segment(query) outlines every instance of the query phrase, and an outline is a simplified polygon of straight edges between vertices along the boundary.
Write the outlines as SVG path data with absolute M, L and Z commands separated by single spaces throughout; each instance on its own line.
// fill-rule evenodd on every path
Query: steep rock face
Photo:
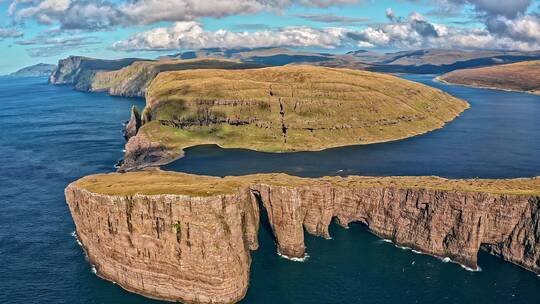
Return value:
M 292 257 L 303 257 L 305 253 L 304 240 L 304 229 L 309 233 L 324 237 L 330 237 L 328 228 L 333 218 L 337 218 L 338 223 L 346 227 L 350 222 L 361 222 L 374 233 L 397 244 L 415 249 L 434 256 L 447 257 L 471 268 L 477 268 L 477 254 L 481 247 L 506 260 L 515 263 L 540 274 L 540 204 L 539 197 L 520 195 L 500 195 L 484 193 L 386 188 L 350 189 L 326 185 L 320 186 L 287 187 L 259 185 L 252 188 L 268 212 L 269 220 L 278 241 L 278 249 L 282 254 Z
M 126 140 L 128 140 L 133 137 L 137 135 L 138 131 L 142 124 L 141 117 L 141 115 L 138 109 L 134 106 L 133 106 L 131 111 L 131 115 L 130 119 L 125 126 L 124 132 L 124 136 Z
M 224 195 L 202 198 L 196 198 L 180 195 L 136 196 L 108 196 L 91 193 L 72 185 L 66 189 L 66 196 L 72 215 L 77 226 L 77 234 L 87 254 L 89 261 L 94 265 L 99 276 L 115 282 L 126 289 L 152 298 L 189 303 L 232 303 L 241 300 L 245 295 L 249 282 L 250 250 L 257 249 L 258 213 L 258 206 L 252 202 L 247 191 L 231 195 Z
M 153 298 L 190 303 L 232 303 L 242 299 L 248 286 L 250 259 L 249 251 L 258 248 L 259 208 L 264 208 L 275 237 L 279 253 L 292 258 L 303 258 L 306 252 L 304 241 L 305 232 L 318 236 L 329 238 L 329 226 L 334 219 L 345 228 L 352 222 L 360 222 L 377 235 L 401 245 L 438 257 L 446 257 L 473 269 L 477 268 L 477 253 L 481 249 L 540 275 L 540 179 L 494 180 L 448 180 L 431 177 L 363 177 L 304 179 L 281 175 L 260 175 L 220 178 L 154 171 L 88 177 L 67 187 L 66 197 L 82 244 L 100 276 L 117 283 L 125 289 Z
M 81 62 L 84 58 L 79 56 L 71 56 L 67 58 L 60 60 L 56 68 L 52 73 L 49 79 L 49 83 L 54 84 L 74 84 L 76 78 L 80 68 Z
M 135 136 L 131 137 L 126 144 L 125 149 L 124 159 L 120 168 L 120 171 L 128 171 L 141 168 L 145 166 L 152 165 L 156 166 L 161 165 L 173 160 L 175 158 L 179 156 L 163 145 L 157 142 L 148 139 L 143 132 L 138 132 Z
M 95 76 L 98 71 L 111 71 L 121 69 L 140 59 L 128 58 L 116 60 L 103 60 L 77 56 L 70 56 L 70 57 L 60 60 L 56 69 L 54 70 L 49 79 L 49 83 L 58 85 L 65 84 L 74 85 L 75 89 L 82 91 L 87 91 L 91 90 L 92 84 Z

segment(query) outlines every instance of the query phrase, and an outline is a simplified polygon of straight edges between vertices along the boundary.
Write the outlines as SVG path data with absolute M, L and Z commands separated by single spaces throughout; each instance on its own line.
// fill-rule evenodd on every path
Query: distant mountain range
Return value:
M 184 59 L 207 58 L 234 59 L 266 65 L 274 66 L 295 63 L 302 63 L 333 67 L 343 67 L 393 73 L 406 73 L 435 74 L 444 73 L 459 69 L 540 59 L 540 51 L 529 52 L 513 51 L 492 51 L 488 50 L 472 51 L 435 49 L 381 53 L 363 50 L 353 51 L 343 54 L 335 54 L 311 52 L 294 51 L 283 48 L 231 49 L 212 48 L 195 51 L 184 52 L 158 58 L 159 59 Z
M 384 53 L 362 50 L 353 51 L 343 54 L 337 54 L 289 50 L 285 48 L 240 48 L 236 49 L 214 48 L 208 48 L 195 51 L 188 51 L 159 57 L 155 60 L 128 58 L 117 60 L 106 60 L 75 56 L 69 56 L 58 69 L 55 65 L 41 63 L 25 68 L 6 76 L 13 77 L 42 77 L 52 75 L 52 83 L 77 83 L 76 79 L 92 77 L 96 71 L 115 71 L 137 62 L 154 62 L 159 65 L 162 61 L 167 63 L 165 70 L 176 69 L 169 64 L 175 60 L 199 59 L 206 58 L 235 60 L 254 66 L 280 66 L 290 64 L 306 64 L 330 67 L 338 67 L 389 73 L 434 74 L 444 74 L 455 70 L 488 66 L 540 59 L 540 51 L 507 51 L 485 50 L 472 51 L 456 50 L 432 49 Z M 79 88 L 85 90 L 88 88 Z
M 56 69 L 56 65 L 40 63 L 38 64 L 23 68 L 17 71 L 5 76 L 12 77 L 46 77 L 50 76 L 52 72 Z
M 52 65 L 38 65 L 24 69 L 12 75 L 29 75 L 32 70 L 35 76 L 39 71 L 44 74 L 50 74 L 49 82 L 53 84 L 69 84 L 82 91 L 105 91 L 112 95 L 144 97 L 148 85 L 160 72 L 193 69 L 214 69 L 218 68 L 239 69 L 296 64 L 305 64 L 329 67 L 338 67 L 389 73 L 442 74 L 461 69 L 489 66 L 540 59 L 540 51 L 529 52 L 509 51 L 478 51 L 444 50 L 437 49 L 383 53 L 361 50 L 340 54 L 295 51 L 282 48 L 232 49 L 213 48 L 179 53 L 160 57 L 155 60 L 128 58 L 113 60 L 105 60 L 76 56 L 71 56 L 60 61 L 57 68 L 51 73 Z M 196 59 L 209 59 L 202 61 Z

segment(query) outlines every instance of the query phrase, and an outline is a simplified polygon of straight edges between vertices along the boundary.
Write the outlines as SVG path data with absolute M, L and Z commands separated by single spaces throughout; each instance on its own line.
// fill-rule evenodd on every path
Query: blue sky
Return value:
M 533 50 L 540 49 L 540 0 L 355 0 L 115 0 L 0 0 L 0 69 L 0 75 L 37 62 L 55 63 L 58 59 L 75 54 L 102 58 L 139 57 L 152 58 L 162 54 L 207 47 L 287 47 L 295 49 L 340 52 L 359 49 L 371 49 L 381 51 L 404 49 L 437 48 Z

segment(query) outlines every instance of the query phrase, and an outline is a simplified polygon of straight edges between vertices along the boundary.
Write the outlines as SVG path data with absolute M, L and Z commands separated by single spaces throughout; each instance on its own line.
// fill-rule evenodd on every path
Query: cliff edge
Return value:
M 264 208 L 277 241 L 278 252 L 289 257 L 305 256 L 304 231 L 318 236 L 329 237 L 328 227 L 334 218 L 342 226 L 359 221 L 378 236 L 437 257 L 447 257 L 470 268 L 477 268 L 477 253 L 481 249 L 536 273 L 540 273 L 540 178 L 504 180 L 450 180 L 433 177 L 330 177 L 318 179 L 299 178 L 281 174 L 274 174 L 219 178 L 157 171 L 89 176 L 69 185 L 66 190 L 66 198 L 77 228 L 77 233 L 90 261 L 101 277 L 115 282 L 126 289 L 152 298 L 189 303 L 230 303 L 243 299 L 249 285 L 250 251 L 258 248 L 259 207 Z
M 185 148 L 205 144 L 215 144 L 225 148 L 239 148 L 270 152 L 316 151 L 343 146 L 374 143 L 407 138 L 441 128 L 469 107 L 468 103 L 436 89 L 393 76 L 370 72 L 302 65 L 292 65 L 280 67 L 226 70 L 222 69 L 200 69 L 160 73 L 149 85 L 146 96 L 146 111 L 151 119 L 142 126 L 139 132 L 143 140 L 152 142 L 152 146 L 160 146 L 171 155 L 179 156 Z M 129 143 L 126 149 L 124 171 L 152 164 L 139 161 L 143 156 L 133 160 L 132 155 L 144 155 L 147 151 Z

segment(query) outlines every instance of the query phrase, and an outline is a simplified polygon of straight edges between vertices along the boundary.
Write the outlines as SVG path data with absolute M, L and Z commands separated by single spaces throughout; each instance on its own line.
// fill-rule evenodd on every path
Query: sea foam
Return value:
M 309 256 L 308 252 L 307 254 L 306 252 L 302 258 L 292 257 L 290 257 L 286 255 L 282 254 L 278 249 L 277 253 L 280 257 L 291 261 L 298 262 L 304 262 L 308 260 Z

